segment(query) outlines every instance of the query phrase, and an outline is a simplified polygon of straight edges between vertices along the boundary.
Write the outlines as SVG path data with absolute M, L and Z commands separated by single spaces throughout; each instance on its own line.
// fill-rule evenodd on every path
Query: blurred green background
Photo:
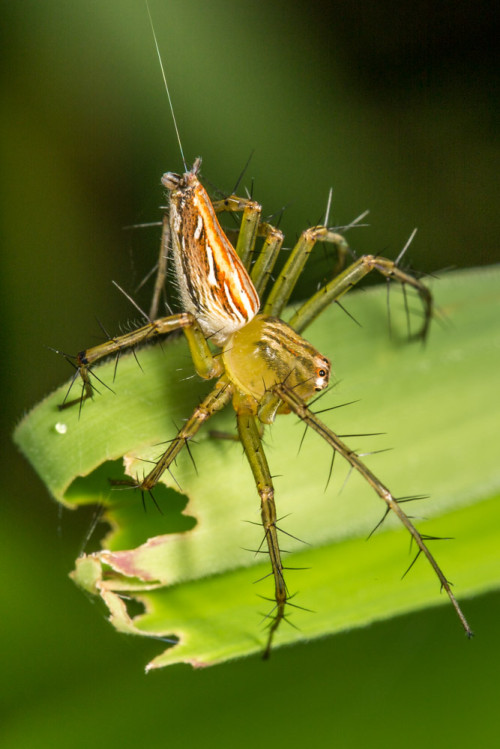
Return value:
M 4 3 L 2 157 L 3 236 L 2 269 L 2 529 L 2 740 L 5 747 L 175 745 L 301 746 L 305 741 L 316 746 L 496 746 L 499 658 L 497 594 L 466 602 L 466 610 L 479 636 L 467 644 L 447 606 L 277 653 L 267 665 L 254 658 L 197 673 L 184 666 L 144 676 L 142 667 L 162 646 L 117 634 L 66 576 L 85 539 L 89 516 L 59 511 L 9 440 L 18 417 L 69 375 L 65 363 L 45 347 L 74 352 L 99 336 L 96 315 L 113 332 L 134 314 L 110 282 L 113 278 L 131 291 L 152 263 L 158 247 L 158 230 L 124 231 L 123 226 L 157 219 L 163 196 L 158 182 L 163 171 L 182 168 L 143 0 L 84 0 Z M 425 271 L 497 261 L 498 225 L 493 185 L 496 178 L 492 68 L 488 59 L 494 19 L 487 3 L 308 3 L 151 0 L 151 6 L 188 162 L 203 155 L 205 177 L 222 189 L 231 190 L 252 149 L 255 153 L 245 179 L 269 215 L 287 205 L 282 225 L 290 238 L 323 216 L 328 187 L 334 188 L 333 221 L 342 225 L 369 207 L 371 227 L 350 236 L 355 249 L 396 256 L 415 224 L 420 229 L 410 254 L 416 267 Z

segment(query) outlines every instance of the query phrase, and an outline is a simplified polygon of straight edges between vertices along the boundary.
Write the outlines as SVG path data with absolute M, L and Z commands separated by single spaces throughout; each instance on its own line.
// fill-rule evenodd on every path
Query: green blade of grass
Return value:
M 181 661 L 204 665 L 259 651 L 265 642 L 265 618 L 273 604 L 257 596 L 272 597 L 271 580 L 252 584 L 270 572 L 264 556 L 247 551 L 261 545 L 258 496 L 239 443 L 210 439 L 206 426 L 192 447 L 196 470 L 187 454 L 181 455 L 166 483 L 154 493 L 163 515 L 146 496 L 146 513 L 136 492 L 110 489 L 107 478 L 122 476 L 121 459 L 125 454 L 129 472 L 142 474 L 163 449 L 161 443 L 169 439 L 211 385 L 191 378 L 192 366 L 183 339 L 138 351 L 142 371 L 132 356 L 122 357 L 113 383 L 113 361 L 95 370 L 114 393 L 96 383 L 102 392 L 80 409 L 57 410 L 68 387 L 62 388 L 36 407 L 17 427 L 15 439 L 57 500 L 71 507 L 94 502 L 103 504 L 110 528 L 101 551 L 79 560 L 74 576 L 80 584 L 103 597 L 119 630 L 180 640 L 150 664 L 155 667 Z M 392 336 L 388 335 L 385 287 L 348 295 L 344 303 L 361 328 L 334 306 L 306 333 L 309 340 L 331 359 L 337 385 L 314 406 L 318 411 L 358 399 L 357 403 L 324 413 L 322 418 L 339 434 L 358 452 L 367 453 L 366 462 L 398 497 L 426 493 L 431 497 L 405 506 L 422 532 L 456 539 L 437 543 L 432 548 L 460 598 L 490 589 L 500 583 L 500 564 L 498 559 L 500 471 L 496 454 L 498 416 L 497 375 L 500 363 L 500 301 L 498 268 L 449 274 L 432 284 L 442 323 L 434 322 L 427 345 L 405 343 L 405 312 L 400 289 L 391 286 Z M 383 514 L 382 504 L 363 482 L 337 458 L 331 482 L 326 490 L 331 453 L 315 434 L 307 434 L 299 452 L 303 428 L 293 416 L 281 416 L 266 433 L 265 446 L 274 478 L 280 527 L 311 546 L 283 535 L 287 566 L 309 568 L 286 573 L 289 589 L 299 592 L 292 602 L 311 611 L 290 608 L 291 628 L 284 624 L 276 636 L 276 646 L 344 629 L 446 601 L 431 570 L 421 559 L 402 582 L 400 577 L 410 562 L 407 532 L 390 518 L 367 544 L 364 539 Z M 230 408 L 213 420 L 213 429 L 234 432 L 234 416 Z M 128 611 L 122 595 L 133 595 L 145 609 L 138 615 Z M 450 627 L 461 633 L 450 606 Z

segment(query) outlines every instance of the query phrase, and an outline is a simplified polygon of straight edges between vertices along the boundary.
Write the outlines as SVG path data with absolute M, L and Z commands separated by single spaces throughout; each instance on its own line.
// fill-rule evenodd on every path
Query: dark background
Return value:
M 21 414 L 68 375 L 65 362 L 46 349 L 49 345 L 74 352 L 99 336 L 96 315 L 113 331 L 132 315 L 128 304 L 109 284 L 114 278 L 131 291 L 154 260 L 158 243 L 157 230 L 123 231 L 124 226 L 156 219 L 163 198 L 159 180 L 164 171 L 182 169 L 144 3 L 139 0 L 25 2 L 3 6 L 2 307 L 2 477 L 2 673 L 4 746 L 165 745 L 214 745 L 230 741 L 242 746 L 286 745 L 395 746 L 495 744 L 498 685 L 498 596 L 468 601 L 467 612 L 480 635 L 470 644 L 461 640 L 445 607 L 275 653 L 269 665 L 252 658 L 199 673 L 182 666 L 145 677 L 141 668 L 159 646 L 113 633 L 100 612 L 66 578 L 83 540 L 88 520 L 83 514 L 59 513 L 34 474 L 10 444 L 10 434 Z M 343 225 L 369 207 L 371 226 L 350 236 L 356 250 L 396 255 L 415 225 L 420 229 L 410 253 L 415 266 L 425 271 L 497 261 L 498 223 L 493 183 L 498 171 L 494 135 L 493 4 L 454 2 L 245 3 L 150 0 L 187 160 L 203 155 L 205 177 L 220 189 L 231 190 L 252 149 L 255 153 L 245 179 L 269 215 L 287 205 L 282 225 L 291 242 L 304 226 L 322 219 L 329 186 L 334 188 L 333 221 Z M 323 273 L 320 262 L 311 268 L 317 279 Z M 314 287 L 306 278 L 302 294 Z

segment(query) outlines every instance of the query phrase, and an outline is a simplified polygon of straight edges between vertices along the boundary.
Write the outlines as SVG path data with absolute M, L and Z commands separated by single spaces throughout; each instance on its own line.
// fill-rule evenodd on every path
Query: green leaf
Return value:
M 153 496 L 163 514 L 145 496 L 146 512 L 136 491 L 111 489 L 107 479 L 123 476 L 122 455 L 129 473 L 141 475 L 162 451 L 162 442 L 171 438 L 211 384 L 192 377 L 193 370 L 183 338 L 138 351 L 141 369 L 132 355 L 121 357 L 115 381 L 113 361 L 94 370 L 114 392 L 96 382 L 101 393 L 78 409 L 57 410 L 68 389 L 67 384 L 36 407 L 18 427 L 14 438 L 56 499 L 69 507 L 92 503 L 103 504 L 109 528 L 101 551 L 80 558 L 73 576 L 80 585 L 102 597 L 118 630 L 175 641 L 149 665 L 153 668 L 182 661 L 204 666 L 263 650 L 267 617 L 272 607 L 272 586 L 265 556 L 247 551 L 260 547 L 259 498 L 239 442 L 211 438 L 205 426 L 192 448 L 196 471 L 186 450 Z M 322 415 L 328 425 L 345 438 L 349 445 L 366 455 L 368 465 L 398 497 L 426 493 L 431 498 L 404 505 L 422 533 L 455 538 L 431 546 L 460 599 L 500 585 L 500 469 L 497 456 L 500 293 L 498 267 L 484 270 L 453 273 L 431 283 L 440 314 L 425 345 L 407 342 L 406 318 L 401 290 L 391 286 L 391 336 L 388 332 L 385 286 L 347 295 L 344 304 L 361 328 L 334 305 L 307 332 L 308 339 L 332 360 L 337 385 L 314 407 L 318 410 L 358 401 Z M 274 478 L 280 527 L 293 537 L 282 535 L 288 568 L 287 581 L 297 608 L 290 607 L 290 624 L 281 624 L 274 646 L 320 636 L 446 601 L 431 568 L 421 558 L 402 582 L 401 577 L 413 558 L 407 532 L 390 517 L 367 544 L 366 537 L 382 516 L 384 507 L 367 485 L 337 458 L 329 485 L 330 450 L 316 435 L 308 433 L 299 451 L 303 427 L 293 416 L 281 416 L 266 433 L 265 448 Z M 230 407 L 211 421 L 210 428 L 234 433 L 234 415 Z M 450 632 L 461 633 L 450 605 Z M 410 305 L 416 312 L 418 301 L 410 298 Z

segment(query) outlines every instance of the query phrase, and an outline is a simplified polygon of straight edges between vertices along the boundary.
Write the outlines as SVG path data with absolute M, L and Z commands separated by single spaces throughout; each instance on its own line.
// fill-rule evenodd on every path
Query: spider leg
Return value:
M 333 244 L 337 249 L 339 257 L 343 257 L 350 250 L 344 237 L 324 226 L 316 226 L 305 230 L 301 235 L 270 292 L 262 311 L 265 314 L 279 317 L 287 302 L 310 254 L 318 241 L 323 241 Z
M 214 208 L 216 212 L 242 212 L 243 214 L 235 249 L 240 258 L 248 271 L 252 268 L 251 277 L 258 294 L 261 297 L 276 261 L 284 239 L 283 233 L 272 225 L 261 221 L 262 208 L 258 203 L 248 198 L 240 198 L 234 194 L 224 199 L 213 203 Z M 255 243 L 257 237 L 264 237 L 264 243 L 254 264 Z
M 268 637 L 263 656 L 266 660 L 270 655 L 273 637 L 281 622 L 285 617 L 285 609 L 288 599 L 288 593 L 285 582 L 276 525 L 277 518 L 274 497 L 274 489 L 266 457 L 263 448 L 257 419 L 250 403 L 242 397 L 236 405 L 239 436 L 254 476 L 261 503 L 261 518 L 271 563 L 275 589 L 274 598 L 276 604 L 271 615 Z
M 369 273 L 375 270 L 388 279 L 395 279 L 404 286 L 408 285 L 415 289 L 421 299 L 424 309 L 424 321 L 420 330 L 414 337 L 424 339 L 426 338 L 433 312 L 433 302 L 431 293 L 422 282 L 398 268 L 395 262 L 382 257 L 371 255 L 364 255 L 359 258 L 336 277 L 322 287 L 298 309 L 288 323 L 298 332 L 302 332 L 323 310 L 330 303 L 336 301 L 347 292 Z
M 226 198 L 212 203 L 214 209 L 216 213 L 224 212 L 243 213 L 242 217 L 235 250 L 248 271 L 252 260 L 252 256 L 258 231 L 262 209 L 260 204 L 249 198 L 241 198 L 235 195 L 231 195 Z
M 144 492 L 149 492 L 156 486 L 162 475 L 170 466 L 177 457 L 181 451 L 196 434 L 204 423 L 218 411 L 225 407 L 233 395 L 233 389 L 227 378 L 221 377 L 211 391 L 195 409 L 190 417 L 181 428 L 174 439 L 169 443 L 168 447 L 150 472 L 140 481 L 132 481 L 130 484 Z
M 385 502 L 387 509 L 393 512 L 397 516 L 408 531 L 418 547 L 418 554 L 424 554 L 439 579 L 441 586 L 446 592 L 457 614 L 468 637 L 472 636 L 472 631 L 451 589 L 451 585 L 445 576 L 427 545 L 425 541 L 431 539 L 419 533 L 408 516 L 386 486 L 379 480 L 361 460 L 357 454 L 352 450 L 313 413 L 297 395 L 294 391 L 284 384 L 279 384 L 273 389 L 276 393 L 300 419 L 315 431 L 356 470 L 360 473 L 381 499 Z
M 258 236 L 264 237 L 264 242 L 258 257 L 251 271 L 251 277 L 259 297 L 262 298 L 267 284 L 271 275 L 283 242 L 284 236 L 282 232 L 270 224 L 265 222 L 260 222 L 258 229 Z
M 160 244 L 160 249 L 156 274 L 155 284 L 149 314 L 150 321 L 156 319 L 158 315 L 158 311 L 161 297 L 164 292 L 167 275 L 168 257 L 170 246 L 170 236 L 169 214 L 165 211 L 162 222 L 162 230 Z
M 192 314 L 188 313 L 180 313 L 175 315 L 157 319 L 137 329 L 80 352 L 76 355 L 76 367 L 83 382 L 82 401 L 93 395 L 93 388 L 90 379 L 91 366 L 104 357 L 115 354 L 120 354 L 124 349 L 131 348 L 179 329 L 184 331 L 196 371 L 203 379 L 209 379 L 222 374 L 222 366 L 219 360 L 212 355 L 202 331 Z M 61 407 L 66 407 L 73 404 L 72 400 Z

